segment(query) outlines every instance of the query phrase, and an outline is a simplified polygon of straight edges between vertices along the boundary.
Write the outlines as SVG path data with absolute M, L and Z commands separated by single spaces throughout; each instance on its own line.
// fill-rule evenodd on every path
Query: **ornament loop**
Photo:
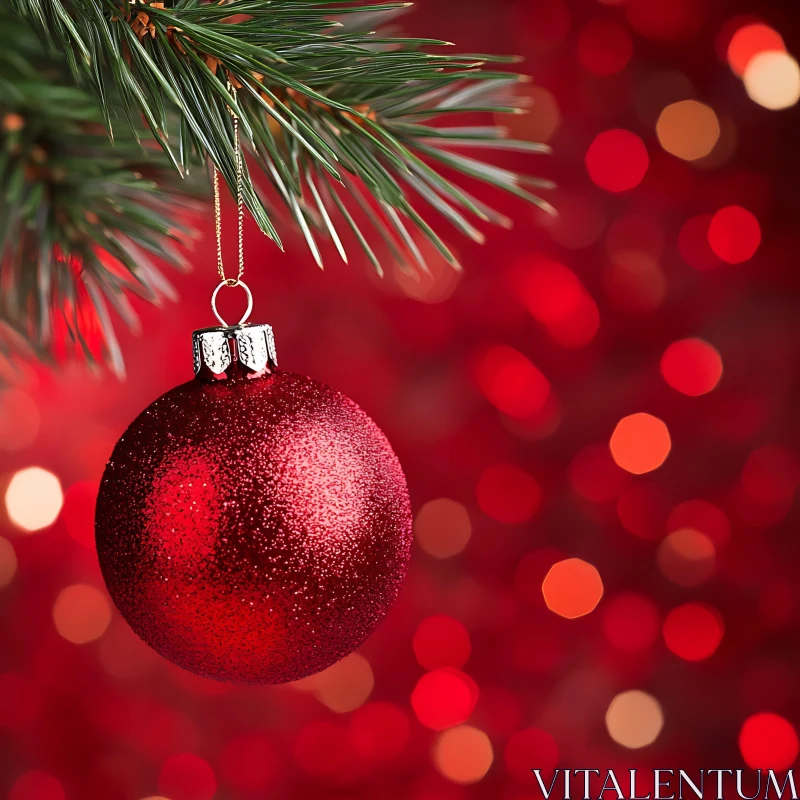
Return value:
M 228 278 L 222 280 L 215 289 L 212 295 L 211 301 L 212 311 L 223 327 L 230 327 L 217 310 L 216 304 L 217 296 L 221 288 L 226 287 L 233 288 L 239 285 L 245 291 L 247 298 L 247 307 L 243 315 L 236 325 L 243 325 L 249 317 L 253 307 L 253 298 L 250 290 L 246 283 L 238 279 Z

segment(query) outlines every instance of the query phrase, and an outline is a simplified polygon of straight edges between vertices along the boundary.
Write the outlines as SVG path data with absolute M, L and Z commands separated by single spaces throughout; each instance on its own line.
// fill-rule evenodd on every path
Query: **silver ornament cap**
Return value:
M 277 369 L 278 363 L 272 327 L 266 324 L 242 324 L 230 326 L 218 326 L 195 330 L 192 334 L 192 342 L 195 377 L 208 380 L 218 380 L 230 377 L 235 372 L 244 373 L 250 377 L 257 377 Z
M 192 339 L 194 370 L 196 378 L 213 381 L 240 376 L 254 378 L 274 371 L 278 365 L 272 327 L 266 324 L 251 324 L 245 323 L 253 308 L 253 298 L 249 286 L 239 279 L 223 279 L 212 294 L 211 303 L 212 310 L 221 325 L 193 331 Z M 245 293 L 247 300 L 247 308 L 237 324 L 229 326 L 217 309 L 216 301 L 220 290 L 225 287 L 240 287 Z

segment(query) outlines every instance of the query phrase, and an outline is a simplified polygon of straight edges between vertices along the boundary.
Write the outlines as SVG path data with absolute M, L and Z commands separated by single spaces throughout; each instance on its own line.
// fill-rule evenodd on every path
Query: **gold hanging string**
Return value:
M 219 175 L 216 165 L 213 166 L 213 178 L 216 234 L 217 256 L 217 269 L 222 282 L 227 286 L 232 287 L 239 285 L 244 273 L 243 226 L 244 213 L 243 192 L 243 157 L 239 132 L 239 119 L 233 109 L 228 108 L 233 120 L 236 174 L 238 232 L 238 272 L 236 278 L 226 277 L 223 260 L 222 243 L 221 208 L 220 196 Z M 228 82 L 227 87 L 235 102 L 237 95 L 236 89 Z

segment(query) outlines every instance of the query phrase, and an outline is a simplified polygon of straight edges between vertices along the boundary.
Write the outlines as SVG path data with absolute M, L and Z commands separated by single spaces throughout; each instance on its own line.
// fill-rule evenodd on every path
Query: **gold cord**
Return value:
M 243 277 L 244 269 L 243 228 L 244 211 L 243 194 L 243 156 L 240 141 L 238 117 L 233 110 L 228 108 L 233 120 L 234 132 L 234 140 L 237 186 L 238 245 L 238 273 L 236 278 L 228 278 L 225 273 L 223 261 L 222 244 L 221 205 L 220 198 L 219 175 L 216 165 L 213 166 L 213 178 L 216 234 L 217 256 L 217 269 L 222 281 L 229 287 L 237 286 Z M 235 102 L 237 96 L 235 88 L 228 82 L 228 88 Z

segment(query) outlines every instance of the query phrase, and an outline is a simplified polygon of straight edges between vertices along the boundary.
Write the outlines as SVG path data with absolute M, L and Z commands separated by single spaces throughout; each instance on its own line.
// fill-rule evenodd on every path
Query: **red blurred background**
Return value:
M 557 180 L 555 221 L 513 199 L 481 194 L 516 221 L 513 231 L 492 230 L 484 247 L 451 238 L 466 268 L 462 275 L 434 262 L 434 276 L 416 280 L 396 270 L 379 280 L 352 246 L 350 267 L 327 254 L 325 273 L 317 270 L 298 235 L 288 235 L 285 255 L 249 227 L 247 280 L 257 297 L 253 320 L 273 324 L 282 367 L 326 381 L 353 397 L 384 428 L 404 464 L 412 493 L 417 544 L 405 590 L 386 622 L 360 651 L 319 676 L 281 688 L 235 688 L 193 677 L 170 666 L 137 640 L 109 604 L 94 555 L 92 521 L 95 488 L 113 444 L 131 419 L 155 397 L 191 376 L 190 330 L 213 323 L 207 300 L 216 282 L 210 212 L 189 275 L 175 278 L 181 301 L 162 309 L 141 306 L 142 332 L 122 335 L 128 370 L 126 383 L 70 365 L 53 372 L 30 364 L 0 396 L 0 796 L 15 800 L 232 800 L 370 798 L 530 800 L 538 795 L 530 768 L 789 768 L 798 758 L 798 511 L 795 499 L 800 477 L 798 350 L 798 118 L 800 30 L 792 3 L 708 0 L 427 0 L 402 22 L 408 32 L 450 39 L 467 51 L 519 52 L 534 81 L 521 90 L 534 101 L 532 113 L 505 120 L 516 137 L 552 143 L 554 156 L 496 158 Z

